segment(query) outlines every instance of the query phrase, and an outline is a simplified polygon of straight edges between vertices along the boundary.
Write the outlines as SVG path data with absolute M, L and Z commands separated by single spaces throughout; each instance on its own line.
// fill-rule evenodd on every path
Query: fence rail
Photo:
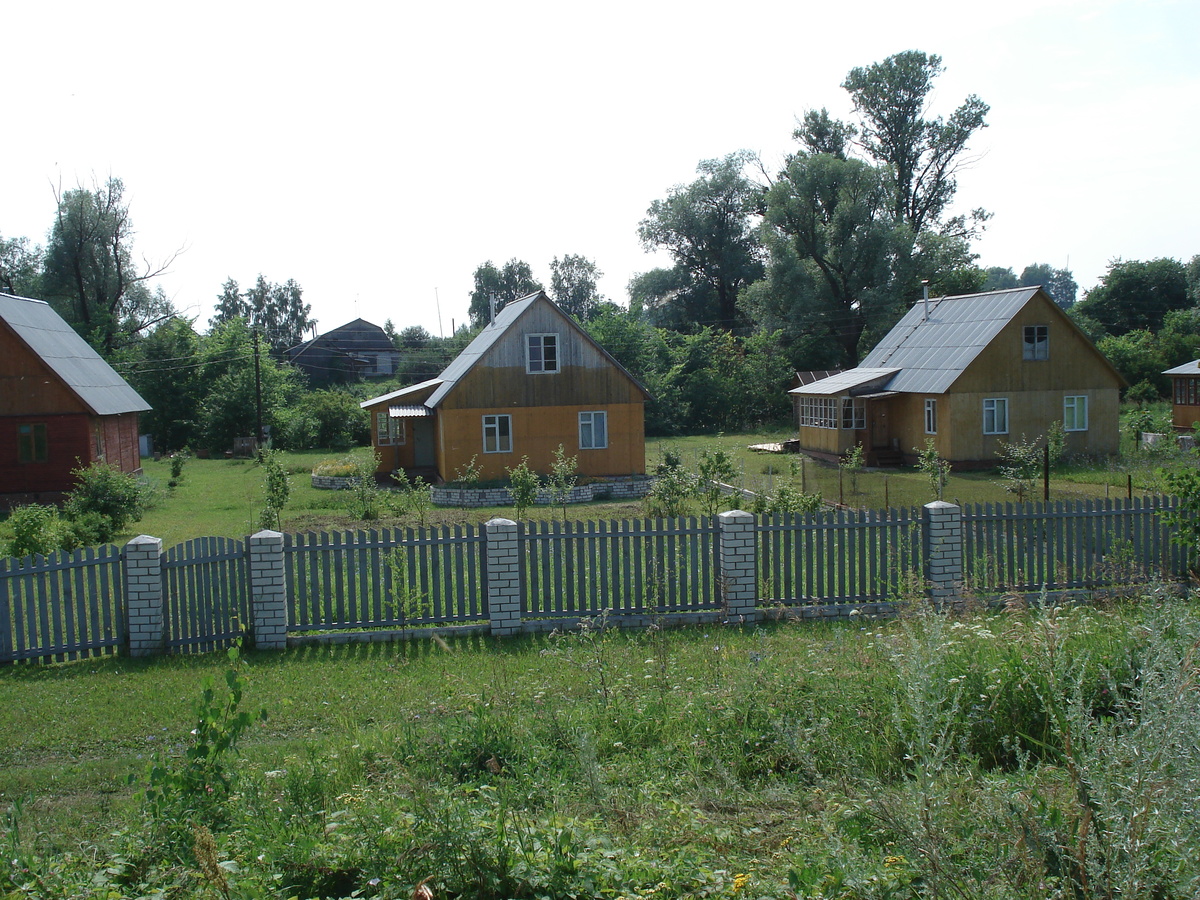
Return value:
M 0 559 L 0 661 L 36 659 L 62 661 L 111 652 L 125 645 L 124 591 L 120 547 L 107 545 L 20 559 Z
M 251 628 L 258 647 L 281 647 L 304 633 L 336 634 L 339 639 L 374 639 L 398 629 L 482 624 L 499 636 L 608 612 L 618 621 L 638 622 L 659 613 L 754 622 L 757 604 L 795 607 L 798 615 L 847 615 L 860 605 L 875 606 L 922 589 L 939 599 L 958 597 L 962 585 L 978 593 L 1086 590 L 1152 578 L 1183 579 L 1196 556 L 1175 542 L 1163 512 L 1178 510 L 1178 499 L 1160 498 L 1047 504 L 958 506 L 939 502 L 915 509 L 754 517 L 737 511 L 711 519 L 635 520 L 517 525 L 504 519 L 476 526 L 284 535 L 267 531 L 243 541 L 202 537 L 162 552 L 161 540 L 139 535 L 122 550 L 113 546 L 0 562 L 0 661 L 65 660 L 103 653 L 197 652 L 221 647 Z

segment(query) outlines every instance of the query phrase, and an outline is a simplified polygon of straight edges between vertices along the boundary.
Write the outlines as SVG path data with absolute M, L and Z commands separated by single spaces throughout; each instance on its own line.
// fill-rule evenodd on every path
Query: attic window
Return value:
M 1023 327 L 1023 360 L 1048 360 L 1049 354 L 1048 325 L 1033 325 Z
M 559 371 L 558 334 L 531 334 L 526 336 L 526 352 L 527 372 L 531 374 L 540 373 L 555 373 Z

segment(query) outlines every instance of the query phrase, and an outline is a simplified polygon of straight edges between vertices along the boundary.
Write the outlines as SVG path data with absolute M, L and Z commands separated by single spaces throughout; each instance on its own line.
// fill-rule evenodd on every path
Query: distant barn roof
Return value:
M 151 410 L 150 405 L 64 320 L 44 301 L 18 297 L 0 293 L 0 317 L 16 334 L 62 381 L 96 415 L 113 415 Z

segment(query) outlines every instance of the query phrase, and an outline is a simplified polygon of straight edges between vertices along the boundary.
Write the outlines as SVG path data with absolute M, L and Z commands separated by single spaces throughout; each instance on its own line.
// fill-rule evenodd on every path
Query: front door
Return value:
M 414 466 L 420 468 L 435 466 L 433 418 L 428 418 L 413 419 L 414 461 Z

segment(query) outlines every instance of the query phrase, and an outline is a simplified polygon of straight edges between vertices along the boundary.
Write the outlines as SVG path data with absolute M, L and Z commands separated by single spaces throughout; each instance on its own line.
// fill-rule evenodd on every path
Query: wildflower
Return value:
M 884 862 L 884 866 L 889 869 L 896 868 L 906 865 L 907 861 L 903 856 L 897 855 L 890 855 L 885 857 Z
M 741 892 L 746 886 L 750 879 L 750 875 L 743 873 L 738 873 L 734 874 L 733 891 L 736 894 Z

